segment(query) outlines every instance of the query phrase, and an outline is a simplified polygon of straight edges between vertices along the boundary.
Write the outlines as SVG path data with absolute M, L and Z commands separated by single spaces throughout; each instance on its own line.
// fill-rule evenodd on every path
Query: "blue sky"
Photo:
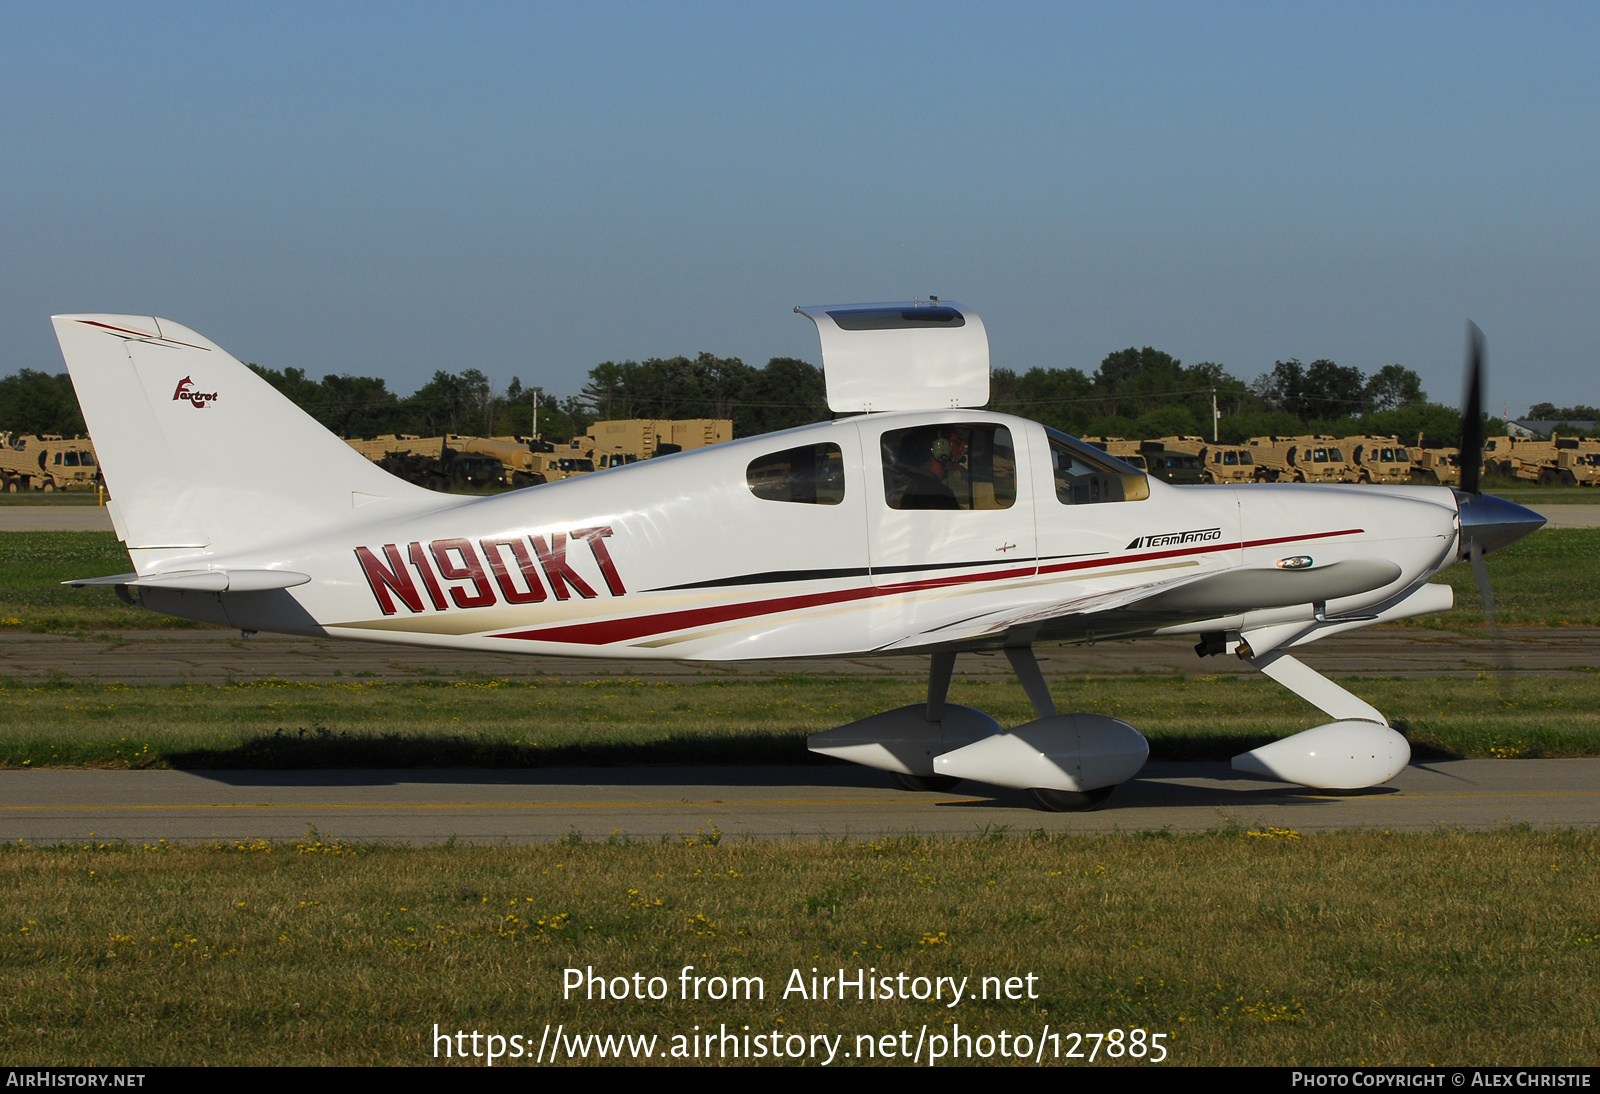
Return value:
M 797 5 L 12 5 L 0 10 L 0 370 L 61 367 L 46 316 L 76 309 L 164 315 L 198 329 L 247 361 L 382 376 L 407 393 L 438 369 L 474 368 L 567 394 L 599 360 L 709 351 L 759 364 L 775 354 L 818 360 L 814 331 L 792 305 L 937 295 L 966 302 L 985 316 L 996 366 L 1095 366 L 1109 350 L 1145 344 L 1252 379 L 1280 358 L 1329 358 L 1370 371 L 1394 361 L 1417 369 L 1433 397 L 1456 403 L 1465 319 L 1475 318 L 1490 340 L 1493 410 L 1539 401 L 1600 403 L 1600 64 L 1600 6 L 1427 4 Z

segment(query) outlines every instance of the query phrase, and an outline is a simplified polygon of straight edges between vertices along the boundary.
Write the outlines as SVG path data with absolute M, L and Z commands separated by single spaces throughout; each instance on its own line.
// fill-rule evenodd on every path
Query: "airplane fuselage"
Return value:
M 374 499 L 334 531 L 289 535 L 225 553 L 199 548 L 135 548 L 139 572 L 197 569 L 296 570 L 312 580 L 292 589 L 219 593 L 147 588 L 140 595 L 151 609 L 234 627 L 476 649 L 587 657 L 734 660 L 997 646 L 1037 640 L 1073 641 L 1159 633 L 1237 632 L 1281 624 L 1353 616 L 1401 597 L 1457 558 L 1458 506 L 1449 488 L 1258 485 L 1174 487 L 1152 479 L 1141 489 L 1124 489 L 1105 475 L 1071 474 L 1076 443 L 1026 419 L 969 410 L 864 415 L 733 442 L 487 498 Z M 943 479 L 907 469 L 930 438 L 945 462 Z

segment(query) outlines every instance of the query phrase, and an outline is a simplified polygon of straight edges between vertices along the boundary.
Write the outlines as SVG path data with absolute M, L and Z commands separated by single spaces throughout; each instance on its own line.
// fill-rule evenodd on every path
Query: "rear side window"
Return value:
M 844 501 L 845 489 L 842 451 L 837 444 L 827 443 L 789 449 L 758 458 L 747 466 L 747 484 L 754 495 L 763 500 L 793 503 L 835 505 Z

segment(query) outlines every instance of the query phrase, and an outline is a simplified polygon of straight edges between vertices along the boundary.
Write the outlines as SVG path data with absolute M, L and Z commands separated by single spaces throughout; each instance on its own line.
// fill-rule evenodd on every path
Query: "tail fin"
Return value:
M 206 548 L 218 552 L 304 534 L 351 520 L 355 509 L 370 501 L 438 499 L 388 474 L 337 438 L 219 346 L 179 324 L 153 317 L 85 314 L 53 316 L 56 333 L 113 500 L 112 517 L 119 536 L 129 548 Z

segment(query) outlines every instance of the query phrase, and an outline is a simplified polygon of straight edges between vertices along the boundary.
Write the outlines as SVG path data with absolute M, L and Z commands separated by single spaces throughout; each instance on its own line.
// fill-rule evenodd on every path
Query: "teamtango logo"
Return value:
M 172 401 L 186 401 L 198 409 L 204 409 L 208 403 L 214 402 L 218 397 L 218 392 L 205 393 L 192 390 L 193 381 L 191 377 L 187 376 L 178 383 Z
M 1136 538 L 1128 545 L 1127 550 L 1201 543 L 1220 540 L 1222 535 L 1220 527 L 1198 530 L 1158 534 Z

